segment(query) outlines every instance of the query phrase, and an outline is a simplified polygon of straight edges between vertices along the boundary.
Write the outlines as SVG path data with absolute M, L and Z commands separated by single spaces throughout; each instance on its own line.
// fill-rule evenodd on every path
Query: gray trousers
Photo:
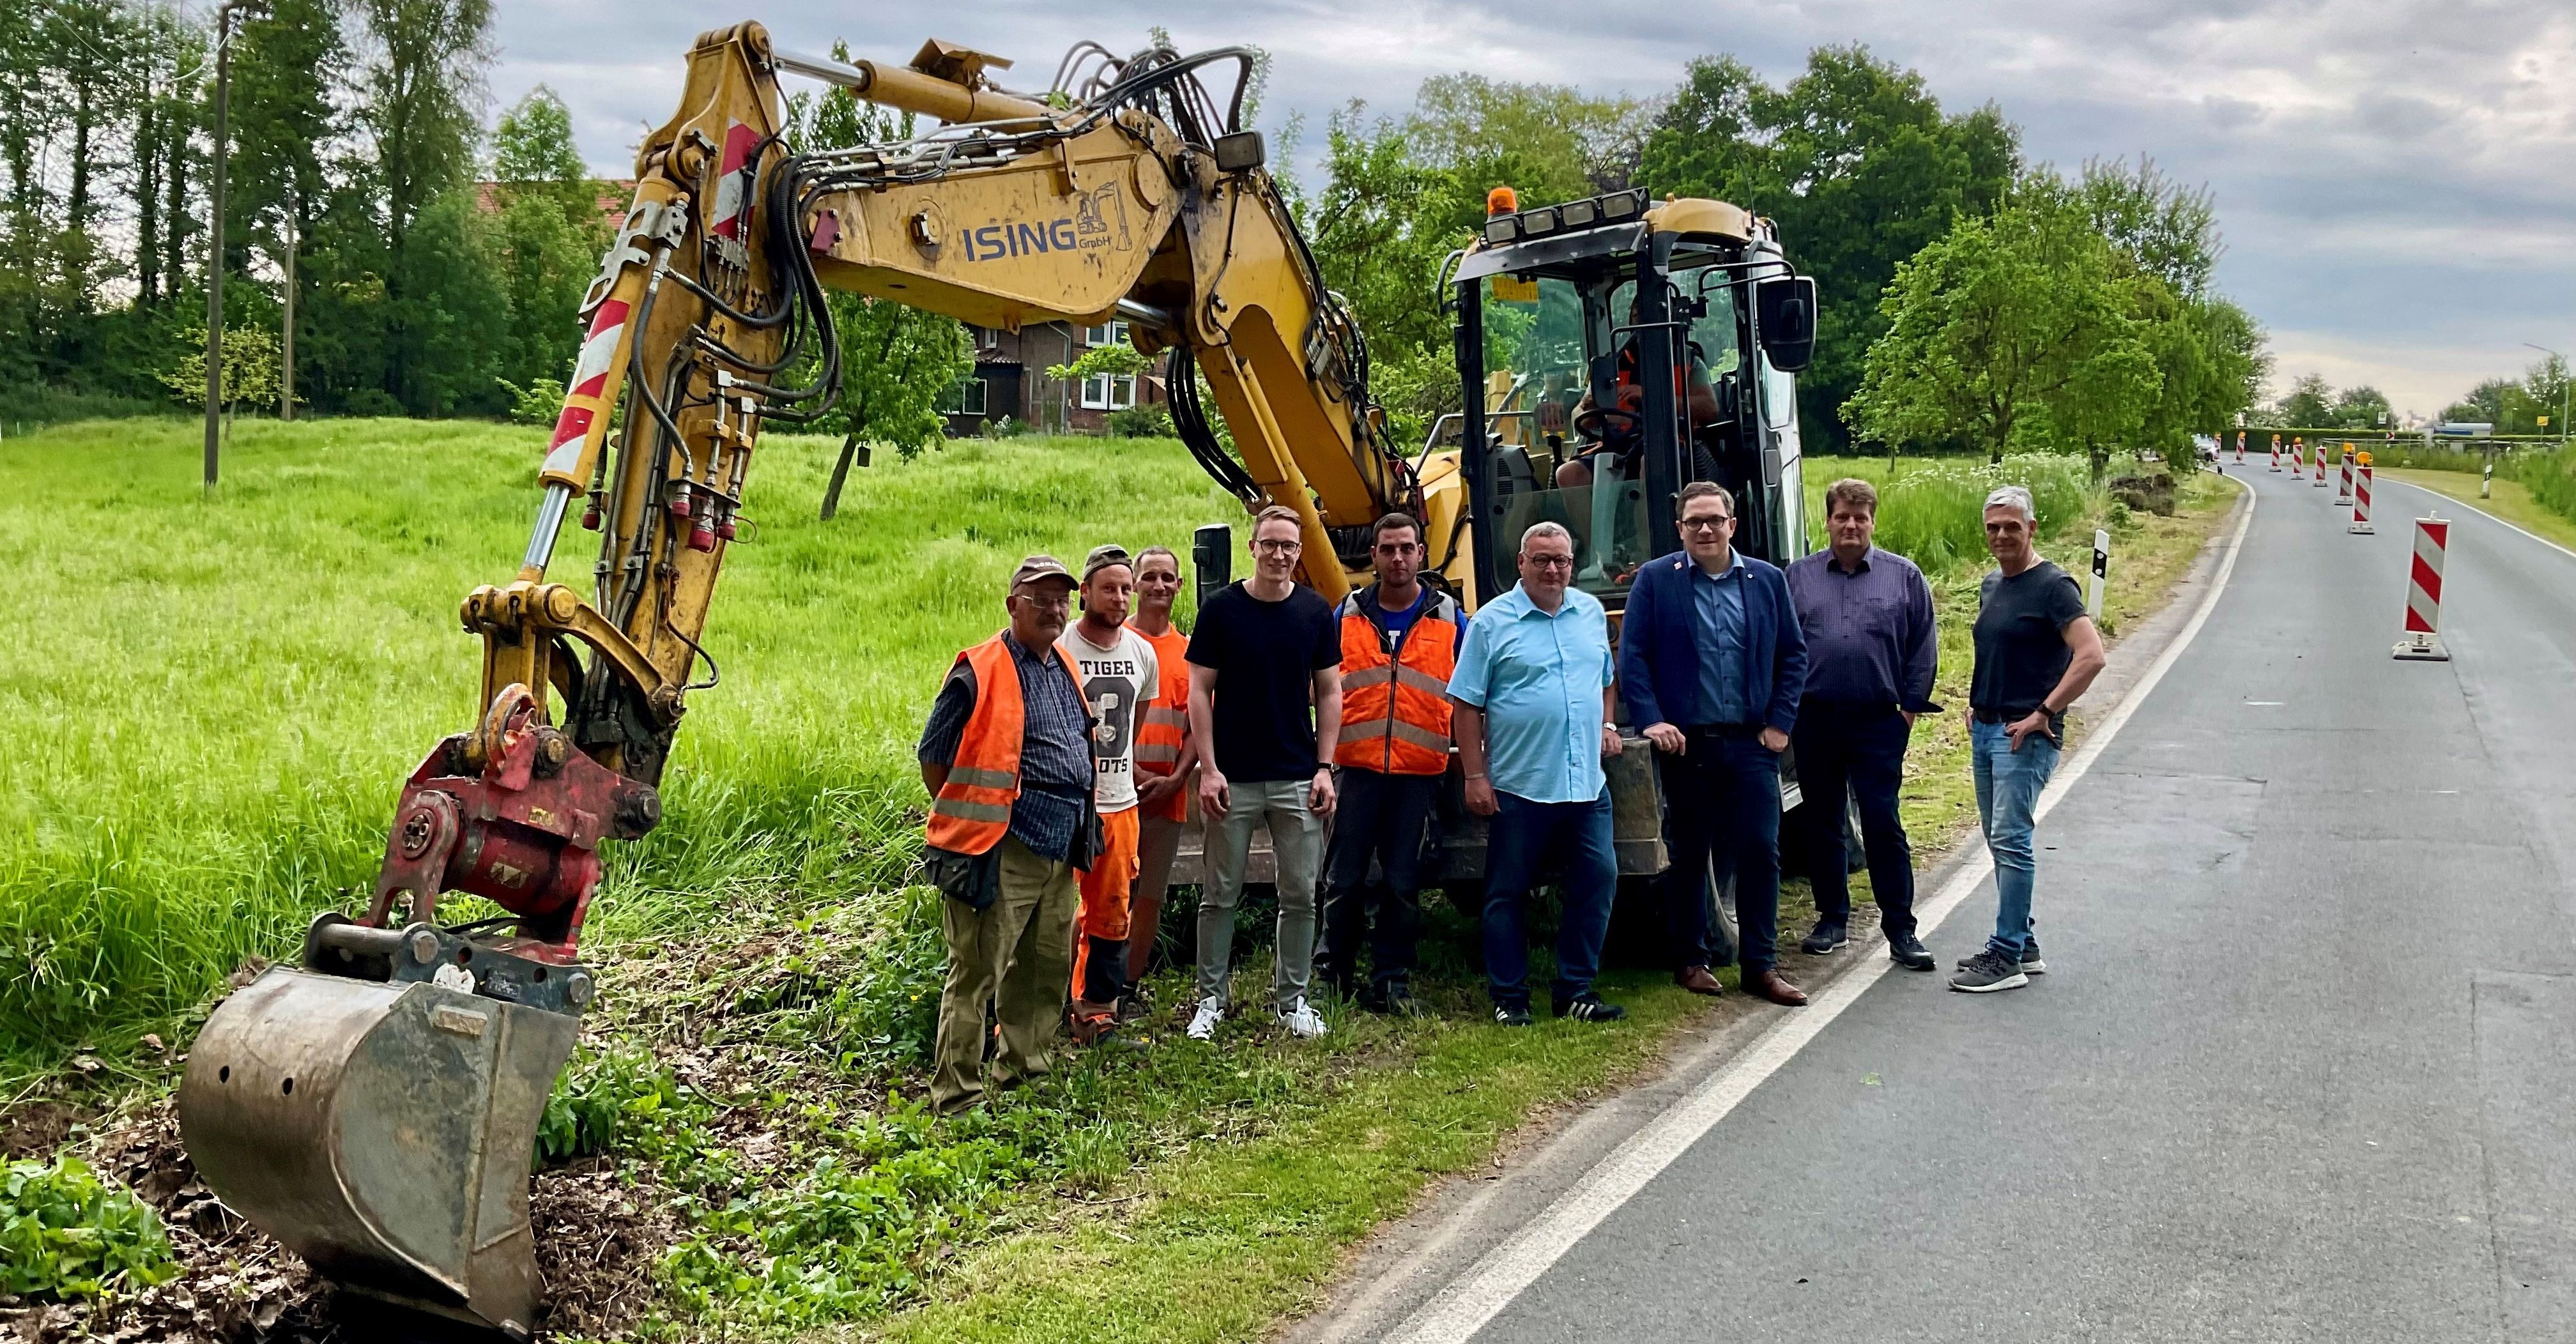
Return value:
M 1283 1010 L 1308 992 L 1317 932 L 1316 884 L 1323 842 L 1323 823 L 1308 809 L 1309 780 L 1229 782 L 1229 806 L 1224 815 L 1208 821 L 1204 852 L 1208 873 L 1200 895 L 1197 923 L 1197 996 L 1222 1000 L 1227 996 L 1234 923 L 1253 831 L 1266 818 L 1276 860 L 1278 902 L 1274 999 Z

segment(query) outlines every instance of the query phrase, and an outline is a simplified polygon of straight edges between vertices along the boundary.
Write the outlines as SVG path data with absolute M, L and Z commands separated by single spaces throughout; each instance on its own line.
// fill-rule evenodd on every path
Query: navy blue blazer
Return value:
M 1698 668 L 1708 649 L 1695 617 L 1688 553 L 1677 552 L 1649 562 L 1635 576 L 1627 598 L 1617 656 L 1621 695 L 1636 728 L 1663 722 L 1685 727 L 1710 722 L 1700 703 Z M 1748 690 L 1764 724 L 1788 732 L 1793 729 L 1809 663 L 1806 645 L 1782 569 L 1752 556 L 1743 555 Z

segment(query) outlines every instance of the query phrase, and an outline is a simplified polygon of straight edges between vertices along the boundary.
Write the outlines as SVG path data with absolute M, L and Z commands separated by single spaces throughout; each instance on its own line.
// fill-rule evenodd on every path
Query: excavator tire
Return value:
M 276 967 L 219 1007 L 194 1043 L 179 1093 L 177 1117 L 199 1174 L 226 1205 L 265 1230 L 340 1286 L 343 1301 L 362 1314 L 414 1319 L 420 1328 L 386 1332 L 397 1336 L 529 1339 L 540 1292 L 529 1213 L 529 1179 L 536 1132 L 552 1083 L 576 1044 L 577 1018 L 423 982 L 396 985 Z

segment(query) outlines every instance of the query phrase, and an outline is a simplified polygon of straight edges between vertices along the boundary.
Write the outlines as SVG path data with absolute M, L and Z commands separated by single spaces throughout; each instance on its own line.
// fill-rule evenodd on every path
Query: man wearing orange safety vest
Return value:
M 1132 893 L 1126 998 L 1121 1001 L 1120 1021 L 1137 1021 L 1149 1011 L 1141 989 L 1154 947 L 1168 881 L 1186 823 L 1199 750 L 1188 734 L 1188 636 L 1173 625 L 1171 613 L 1183 586 L 1178 557 L 1170 548 L 1156 545 L 1137 552 L 1135 608 L 1127 627 L 1153 646 L 1160 686 L 1136 730 L 1134 763 L 1140 816 L 1139 867 Z
M 1095 806 L 1090 716 L 1070 659 L 1057 642 L 1067 627 L 1075 579 L 1055 557 L 1032 554 L 1018 565 L 1005 600 L 1011 623 L 1001 632 L 958 656 L 932 708 L 916 753 L 931 800 L 925 865 L 942 893 L 948 969 L 940 1000 L 931 1097 L 940 1113 L 966 1109 L 984 1095 L 985 1011 L 990 1004 L 1001 1028 L 997 1067 L 1005 1087 L 1045 1074 L 1062 1021 L 1077 903 L 1077 872 L 1090 866 L 1102 843 Z
M 1446 691 L 1463 631 L 1459 602 L 1417 580 L 1425 552 L 1417 519 L 1391 512 L 1373 526 L 1372 555 L 1378 582 L 1348 595 L 1337 612 L 1341 646 L 1342 728 L 1334 759 L 1341 802 L 1328 850 L 1319 980 L 1345 997 L 1353 996 L 1360 943 L 1373 917 L 1369 981 L 1358 1002 L 1375 1011 L 1411 1016 L 1418 1012 L 1408 988 L 1414 958 L 1422 850 L 1439 786 L 1449 764 L 1451 711 Z M 1382 883 L 1367 883 L 1372 857 L 1381 869 Z

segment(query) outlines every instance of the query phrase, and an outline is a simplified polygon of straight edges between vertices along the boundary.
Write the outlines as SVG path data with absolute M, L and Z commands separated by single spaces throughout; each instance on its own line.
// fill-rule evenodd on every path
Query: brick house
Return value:
M 975 360 L 974 372 L 952 392 L 944 409 L 950 436 L 977 435 L 985 422 L 1012 417 L 1047 432 L 1104 433 L 1112 411 L 1166 400 L 1159 371 L 1124 377 L 1093 377 L 1077 387 L 1046 376 L 1047 367 L 1069 364 L 1093 346 L 1127 343 L 1126 323 L 1114 321 L 1090 328 L 1059 322 L 1026 325 L 1017 332 L 969 325 Z

